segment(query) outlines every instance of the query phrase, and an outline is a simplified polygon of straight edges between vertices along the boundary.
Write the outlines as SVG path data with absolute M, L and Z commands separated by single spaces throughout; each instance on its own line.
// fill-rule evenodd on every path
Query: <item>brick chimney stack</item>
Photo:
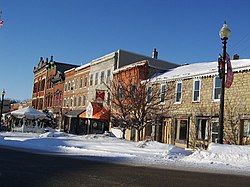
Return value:
M 156 49 L 155 47 L 152 53 L 152 58 L 157 59 L 158 59 L 158 51 Z

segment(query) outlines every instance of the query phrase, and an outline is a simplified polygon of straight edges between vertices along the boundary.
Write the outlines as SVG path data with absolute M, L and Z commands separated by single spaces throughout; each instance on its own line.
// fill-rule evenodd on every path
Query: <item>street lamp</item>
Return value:
M 227 56 L 226 47 L 227 41 L 231 33 L 230 29 L 229 28 L 225 22 L 219 33 L 220 37 L 222 41 L 223 47 L 223 54 L 222 59 L 223 60 L 219 61 L 219 70 L 221 82 L 221 88 L 220 103 L 220 107 L 219 122 L 218 143 L 223 144 L 223 138 L 224 124 L 223 126 L 224 120 L 224 103 L 225 85 L 225 72 L 226 54 Z
M 0 125 L 3 125 L 2 124 L 2 117 L 3 109 L 4 99 L 5 91 L 3 88 L 2 93 L 1 103 L 0 114 Z M 0 127 L 1 127 L 2 126 L 0 126 Z

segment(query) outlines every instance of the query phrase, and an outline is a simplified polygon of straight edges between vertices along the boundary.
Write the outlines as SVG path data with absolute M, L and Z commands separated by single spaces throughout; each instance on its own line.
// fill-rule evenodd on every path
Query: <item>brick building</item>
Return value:
M 42 110 L 48 109 L 46 110 L 48 110 L 56 116 L 61 115 L 61 111 L 63 99 L 64 79 L 64 72 L 67 70 L 78 66 L 65 63 L 57 62 L 53 60 L 53 56 L 51 56 L 50 61 L 49 61 L 47 57 L 45 61 L 42 57 L 41 57 L 37 67 L 34 67 L 34 82 L 32 100 L 32 106 L 37 109 Z
M 75 133 L 77 134 L 82 133 L 83 129 L 79 127 L 79 123 L 81 123 L 79 117 L 79 115 L 85 111 L 86 110 L 87 100 L 89 81 L 90 63 L 86 64 L 76 68 L 73 68 L 65 72 L 64 98 L 63 109 L 65 115 L 64 116 L 64 130 L 67 132 Z
M 170 109 L 162 113 L 163 118 L 161 132 L 162 132 L 160 141 L 171 144 L 183 147 L 195 147 L 199 146 L 206 147 L 209 142 L 216 142 L 218 137 L 219 113 L 219 109 L 221 86 L 221 82 L 218 76 L 217 68 L 218 64 L 217 62 L 210 62 L 206 63 L 197 63 L 178 67 L 155 78 L 152 82 L 155 84 L 153 89 L 160 89 L 161 84 L 165 84 L 167 88 L 172 86 L 175 88 L 169 93 L 167 90 L 167 94 L 171 94 L 175 95 L 171 100 L 172 103 Z M 225 143 L 231 142 L 239 144 L 250 144 L 250 94 L 249 90 L 250 86 L 250 59 L 243 59 L 241 60 L 232 60 L 232 64 L 234 75 L 234 81 L 231 88 L 225 90 L 225 105 L 224 128 L 224 135 Z

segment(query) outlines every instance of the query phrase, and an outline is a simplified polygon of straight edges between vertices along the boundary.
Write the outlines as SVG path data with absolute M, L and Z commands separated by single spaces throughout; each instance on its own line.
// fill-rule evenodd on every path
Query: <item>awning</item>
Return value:
M 72 110 L 64 114 L 65 116 L 70 117 L 76 117 L 74 118 L 78 117 L 80 117 L 78 116 L 86 110 L 80 109 L 82 110 Z
M 93 109 L 93 113 L 92 118 L 89 119 L 95 119 L 105 121 L 109 121 L 110 115 L 110 110 L 104 107 L 103 106 L 101 103 L 91 102 Z M 81 118 L 87 118 L 86 115 L 86 111 L 85 111 L 78 116 Z

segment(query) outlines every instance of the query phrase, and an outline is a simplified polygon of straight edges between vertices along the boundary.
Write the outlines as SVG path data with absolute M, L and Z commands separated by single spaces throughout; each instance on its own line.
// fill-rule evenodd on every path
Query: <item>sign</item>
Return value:
M 96 100 L 99 101 L 104 101 L 105 95 L 105 90 L 96 90 Z
M 90 101 L 88 105 L 86 108 L 86 118 L 92 118 L 93 114 L 93 107 Z

